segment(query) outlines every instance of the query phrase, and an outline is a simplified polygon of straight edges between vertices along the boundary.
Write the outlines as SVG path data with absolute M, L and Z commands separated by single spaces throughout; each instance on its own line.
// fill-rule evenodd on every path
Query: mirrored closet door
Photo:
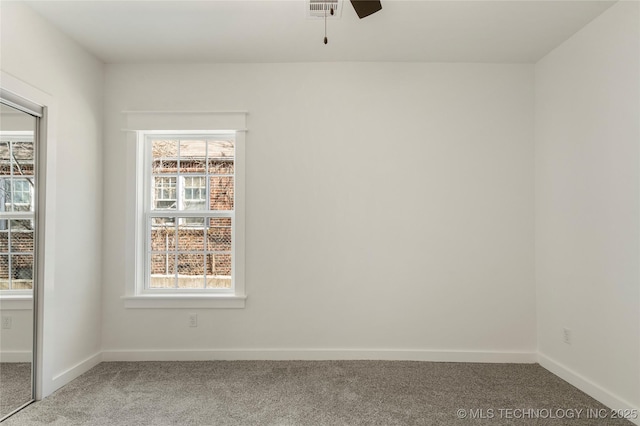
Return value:
M 0 335 L 0 420 L 34 400 L 34 351 L 35 298 L 36 208 L 36 162 L 38 117 L 22 110 L 17 106 L 0 98 L 0 314 L 1 318 Z

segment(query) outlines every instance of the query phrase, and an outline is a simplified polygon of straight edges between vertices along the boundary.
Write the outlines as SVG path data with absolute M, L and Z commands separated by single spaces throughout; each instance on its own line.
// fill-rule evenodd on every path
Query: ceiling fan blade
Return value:
M 382 9 L 381 1 L 377 0 L 350 0 L 356 12 L 360 19 L 368 16 Z

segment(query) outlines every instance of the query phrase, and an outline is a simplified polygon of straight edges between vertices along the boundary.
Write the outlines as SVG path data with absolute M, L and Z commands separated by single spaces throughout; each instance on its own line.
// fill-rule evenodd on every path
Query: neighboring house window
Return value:
M 183 177 L 184 187 L 184 191 L 183 206 L 185 210 L 207 210 L 207 205 L 206 201 L 207 197 L 206 177 Z M 198 218 L 185 218 L 184 223 L 187 224 L 191 224 L 195 226 L 202 226 L 203 222 Z
M 155 201 L 155 209 L 161 210 L 174 208 L 177 204 L 176 185 L 176 177 L 154 177 Z
M 235 162 L 235 133 L 197 135 L 185 134 L 147 134 L 142 141 L 144 147 L 146 194 L 144 206 L 145 240 L 145 272 L 144 293 L 228 293 L 234 290 L 234 241 L 235 225 L 234 184 Z
M 7 196 L 5 203 L 5 209 L 8 211 L 30 211 L 32 206 L 32 191 L 33 189 L 31 181 L 26 179 L 19 179 L 15 178 L 11 180 L 5 180 L 5 192 Z
M 187 210 L 206 210 L 206 177 L 184 177 L 184 208 Z

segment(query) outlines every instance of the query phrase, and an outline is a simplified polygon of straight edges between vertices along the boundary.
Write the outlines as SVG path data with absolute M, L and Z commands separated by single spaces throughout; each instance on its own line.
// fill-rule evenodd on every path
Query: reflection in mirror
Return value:
M 34 336 L 33 331 L 34 311 L 33 306 L 35 235 L 35 139 L 36 118 L 28 114 L 0 103 L 0 313 L 1 317 L 0 336 L 0 420 L 33 399 L 33 374 L 32 370 Z

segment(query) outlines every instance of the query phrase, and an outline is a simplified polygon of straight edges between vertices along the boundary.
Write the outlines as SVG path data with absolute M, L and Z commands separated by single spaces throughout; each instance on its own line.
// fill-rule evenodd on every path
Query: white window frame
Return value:
M 244 244 L 244 166 L 245 132 L 244 125 L 228 130 L 148 130 L 139 125 L 141 115 L 157 115 L 147 112 L 125 112 L 136 125 L 137 129 L 125 129 L 128 135 L 128 142 L 135 152 L 135 164 L 129 163 L 129 175 L 135 179 L 135 196 L 132 200 L 135 219 L 132 223 L 133 231 L 133 252 L 135 261 L 127 266 L 130 273 L 125 294 L 122 298 L 126 308 L 244 308 L 246 299 L 244 272 L 245 253 Z M 151 166 L 150 158 L 145 162 L 145 155 L 150 155 L 151 150 L 145 151 L 145 140 L 150 135 L 183 135 L 209 137 L 216 135 L 235 134 L 234 189 L 234 207 L 232 225 L 232 289 L 199 289 L 195 291 L 179 289 L 147 289 L 145 283 L 147 264 L 147 224 L 145 214 L 145 198 L 151 206 L 151 192 L 154 188 L 149 183 L 152 171 L 146 169 L 145 165 Z M 184 210 L 180 211 L 168 210 L 153 211 L 181 217 L 198 215 L 198 211 Z M 233 113 L 236 118 L 241 116 L 243 124 L 246 113 Z M 176 191 L 182 190 L 178 178 Z M 189 117 L 193 113 L 176 113 Z M 208 212 L 215 216 L 215 211 Z M 241 122 L 237 118 L 234 123 Z M 161 119 L 166 115 L 160 114 Z

